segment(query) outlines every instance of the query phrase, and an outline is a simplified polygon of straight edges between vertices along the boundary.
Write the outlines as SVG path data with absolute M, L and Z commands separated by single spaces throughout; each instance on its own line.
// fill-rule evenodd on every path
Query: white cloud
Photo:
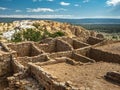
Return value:
M 8 8 L 2 7 L 0 7 L 0 10 L 6 10 Z
M 43 0 L 32 0 L 34 2 L 41 1 Z
M 67 11 L 67 9 L 61 8 L 56 9 L 46 8 L 33 8 L 35 9 L 30 8 L 26 8 L 27 10 L 27 12 L 37 12 L 35 13 L 40 12 L 56 12 L 63 11 Z M 15 10 L 18 12 L 20 12 L 20 10 Z
M 53 2 L 55 0 L 32 0 L 33 2 L 37 2 L 46 1 Z
M 48 0 L 46 1 L 52 2 L 55 0 Z
M 20 10 L 15 10 L 15 12 L 23 12 Z
M 74 16 L 70 15 L 63 15 L 65 14 L 62 15 L 58 14 L 60 15 L 56 14 L 58 15 L 0 15 L 0 17 L 13 18 L 66 18 L 64 19 L 68 18 L 72 18 Z
M 120 4 L 120 0 L 107 0 L 106 3 L 108 6 L 115 6 Z
M 91 0 L 83 0 L 83 3 L 86 3 L 90 1 Z
M 60 2 L 60 5 L 65 6 L 69 6 L 70 4 L 71 3 L 64 2 Z
M 81 5 L 78 4 L 73 5 L 77 7 Z
M 54 12 L 54 10 L 50 8 L 37 8 L 31 9 L 33 8 L 27 8 L 27 12 Z
M 36 2 L 38 0 L 33 0 L 31 1 Z
M 67 11 L 67 9 L 61 8 L 57 9 L 54 10 L 56 11 Z

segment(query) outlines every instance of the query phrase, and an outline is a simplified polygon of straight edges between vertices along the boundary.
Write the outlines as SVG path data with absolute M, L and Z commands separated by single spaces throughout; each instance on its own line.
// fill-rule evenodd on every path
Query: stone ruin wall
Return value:
M 10 54 L 8 53 L 9 54 L 0 55 L 0 77 L 3 77 L 10 74 L 12 72 L 11 59 L 12 59 Z
M 52 40 L 50 43 L 46 43 L 42 44 L 35 43 L 36 46 L 40 49 L 47 53 L 55 52 L 56 44 L 56 40 Z
M 53 81 L 52 79 L 53 77 L 49 75 L 42 70 L 42 68 L 39 68 L 35 66 L 31 65 L 30 67 L 31 75 L 35 77 L 39 82 L 40 84 L 44 86 L 46 90 L 66 90 L 64 87 L 60 86 L 59 83 Z M 58 85 L 56 85 L 57 83 Z
M 74 27 L 69 27 L 71 32 L 74 36 L 73 38 L 61 37 L 58 38 L 54 40 L 52 38 L 44 40 L 39 43 L 29 42 L 25 42 L 17 44 L 9 44 L 6 46 L 4 46 L 5 51 L 9 52 L 9 53 L 1 55 L 0 56 L 0 80 L 4 75 L 5 77 L 5 78 L 9 76 L 8 74 L 14 73 L 13 77 L 11 78 L 14 78 L 13 83 L 12 81 L 9 77 L 8 79 L 9 83 L 9 87 L 13 88 L 14 86 L 14 80 L 19 80 L 16 74 L 18 74 L 22 71 L 22 75 L 27 69 L 29 71 L 29 75 L 35 78 L 39 81 L 39 83 L 43 85 L 47 90 L 67 90 L 68 87 L 65 87 L 68 85 L 69 87 L 69 84 L 66 85 L 65 82 L 57 82 L 56 77 L 52 76 L 48 73 L 43 70 L 42 68 L 37 66 L 36 64 L 37 64 L 41 65 L 39 66 L 52 64 L 57 63 L 59 63 L 65 61 L 64 59 L 67 59 L 67 63 L 68 62 L 75 65 L 77 61 L 78 62 L 85 63 L 92 63 L 100 61 L 119 63 L 120 65 L 120 55 L 110 53 L 95 49 L 95 47 L 103 45 L 103 44 L 114 43 L 113 41 L 104 42 L 103 39 L 101 39 L 94 37 L 90 37 L 92 36 L 96 36 L 96 34 L 92 32 L 85 30 L 83 29 L 85 28 L 81 28 L 73 26 Z M 68 90 L 76 90 L 71 88 L 70 86 Z M 24 76 L 20 78 L 21 79 L 25 78 Z M 50 62 L 53 61 L 54 59 L 54 62 Z
M 88 44 L 75 40 L 74 39 L 73 44 L 74 49 L 82 48 L 85 47 L 90 46 Z
M 43 52 L 43 51 L 39 49 L 39 48 L 32 44 L 31 46 L 31 50 L 28 52 L 30 52 L 29 56 L 32 56 L 30 57 L 35 56 L 42 54 Z
M 85 43 L 77 40 L 77 39 L 69 39 L 68 42 L 67 39 L 65 40 L 65 39 L 57 39 L 57 40 L 51 40 L 49 43 L 45 43 L 45 44 L 38 44 L 38 43 L 29 42 L 29 43 L 27 42 L 25 43 L 25 42 L 18 44 L 15 45 L 15 44 L 12 45 L 12 44 L 9 44 L 7 45 L 8 46 L 8 48 L 11 48 L 11 50 L 10 49 L 7 49 L 10 52 L 12 53 L 7 55 L 7 57 L 5 56 L 6 58 L 1 57 L 2 58 L 1 60 L 3 64 L 4 60 L 8 60 L 9 62 L 8 63 L 4 63 L 4 65 L 7 67 L 6 70 L 5 70 L 7 75 L 9 72 L 11 72 L 11 71 L 8 70 L 8 67 L 10 68 L 10 70 L 11 70 L 11 68 L 13 68 L 13 71 L 12 72 L 14 72 L 14 73 L 19 73 L 21 71 L 21 72 L 24 72 L 25 69 L 26 69 L 26 67 L 28 67 L 29 65 L 28 64 L 30 61 L 31 63 L 37 63 L 37 62 L 40 62 L 43 63 L 47 61 L 49 65 L 51 62 L 50 60 L 56 60 L 56 62 L 58 63 L 57 61 L 59 61 L 59 58 L 61 58 L 61 57 L 67 57 L 69 60 L 72 61 L 73 64 L 73 60 L 74 62 L 81 62 L 83 64 L 83 63 L 94 63 L 95 61 L 98 62 L 98 61 L 101 61 L 101 60 L 106 62 L 113 62 L 114 61 L 115 63 L 120 63 L 119 59 L 120 60 L 120 55 L 111 54 L 111 53 L 103 52 L 104 51 L 98 50 L 93 47 L 100 46 L 100 45 L 103 45 L 100 43 L 101 42 L 101 40 L 95 39 L 94 40 L 93 39 L 90 40 L 91 42 L 89 42 L 96 45 L 91 46 L 91 45 Z M 46 74 L 42 71 L 43 70 L 31 64 L 30 64 L 30 72 L 31 72 L 31 76 L 33 76 L 34 77 L 35 76 L 35 78 L 37 78 L 38 81 L 40 82 L 41 84 L 43 84 L 43 86 L 45 86 L 47 88 L 51 90 L 66 90 L 66 88 L 65 85 L 63 86 L 60 83 L 57 83 L 52 81 L 52 78 L 49 77 L 49 73 L 47 77 L 47 74 Z M 108 40 L 107 45 L 108 43 L 114 43 L 111 41 L 109 42 Z M 97 42 L 99 42 L 99 44 L 96 44 Z M 13 54 L 13 56 L 11 57 L 11 54 Z M 7 67 L 7 65 L 11 65 Z M 32 50 L 32 53 L 30 52 Z M 18 56 L 15 55 L 18 54 Z M 108 59 L 109 61 L 107 61 Z M 0 66 L 0 67 L 2 67 L 2 66 Z M 75 47 L 76 47 L 76 50 Z M 12 67 L 9 67 L 12 66 Z
M 29 63 L 30 67 L 31 75 L 35 77 L 39 82 L 41 84 L 45 87 L 46 90 L 73 90 L 75 89 L 71 89 L 74 87 L 68 83 L 67 84 L 66 86 L 66 82 L 61 82 L 57 81 L 57 78 L 56 77 L 52 75 L 52 76 L 41 68 L 40 66 L 48 65 L 59 63 L 65 62 L 69 63 L 73 65 L 77 64 L 73 62 L 75 61 L 68 60 L 70 59 L 66 60 L 64 59 L 66 58 L 60 59 L 60 58 L 56 61 L 51 61 L 39 64 L 41 65 L 39 66 L 35 65 L 36 64 Z
M 84 63 L 88 63 L 88 62 L 92 63 L 96 62 L 94 60 L 86 57 L 79 54 L 73 53 L 71 58 L 75 60 L 76 61 L 78 61 Z
M 7 47 L 11 49 L 12 53 L 14 50 L 17 54 L 17 58 L 18 57 L 30 56 L 30 57 L 41 54 L 42 52 L 43 51 L 39 50 L 40 49 L 35 46 L 30 42 L 23 42 L 21 43 L 16 44 L 18 45 L 15 44 L 11 45 L 13 44 L 8 44 Z
M 102 41 L 104 40 L 102 39 L 101 39 L 94 37 L 89 37 L 86 42 L 87 43 L 91 45 L 93 45 L 97 44 Z
M 67 43 L 66 42 L 61 40 L 57 40 L 56 45 L 56 51 L 59 52 L 64 51 L 68 51 L 73 50 L 72 46 L 71 46 Z
M 58 57 L 70 57 L 72 55 L 72 51 L 67 51 L 63 52 L 60 52 L 56 53 L 48 54 L 48 58 L 49 57 L 53 59 L 57 58 Z
M 47 53 L 59 52 L 64 51 L 68 51 L 73 50 L 72 46 L 70 46 L 67 42 L 60 40 L 55 40 L 51 41 L 51 42 L 47 44 L 48 43 L 44 44 L 34 44 L 37 46 L 42 50 Z
M 101 50 L 92 48 L 90 51 L 89 56 L 90 58 L 94 59 L 98 62 L 99 61 L 111 62 L 115 63 L 119 63 L 120 65 L 120 55 L 111 53 L 110 52 L 106 52 Z
M 17 58 L 13 58 L 12 61 L 13 73 L 16 73 L 24 71 L 25 68 L 20 62 L 19 63 Z
M 75 52 L 82 55 L 95 60 L 96 62 L 100 61 L 111 62 L 116 63 L 120 63 L 120 55 L 109 52 L 107 52 L 94 48 L 96 47 L 103 46 L 101 45 L 111 44 L 119 42 L 120 41 L 110 41 L 106 40 L 108 41 L 104 41 L 98 44 L 91 46 L 93 47 L 89 46 L 81 49 L 79 49 L 75 51 L 73 52 Z
M 16 44 L 12 44 L 6 45 L 12 50 L 13 50 L 17 52 L 18 57 L 29 56 L 30 46 L 32 44 L 28 43 L 19 44 L 21 43 L 17 44 L 16 46 Z
M 82 48 L 74 51 L 74 52 L 83 56 L 89 56 L 89 52 L 91 48 L 91 46 L 87 46 L 87 47 Z
M 44 62 L 49 60 L 49 57 L 48 56 L 43 54 L 44 55 L 40 55 L 32 57 L 18 57 L 17 60 L 18 61 L 24 66 L 27 67 L 29 62 L 35 63 L 36 62 Z

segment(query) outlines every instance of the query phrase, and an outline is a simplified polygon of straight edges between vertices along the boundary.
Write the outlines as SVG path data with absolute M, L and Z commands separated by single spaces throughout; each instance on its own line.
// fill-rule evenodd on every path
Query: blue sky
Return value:
M 120 0 L 0 0 L 0 17 L 32 17 L 55 18 L 120 18 Z

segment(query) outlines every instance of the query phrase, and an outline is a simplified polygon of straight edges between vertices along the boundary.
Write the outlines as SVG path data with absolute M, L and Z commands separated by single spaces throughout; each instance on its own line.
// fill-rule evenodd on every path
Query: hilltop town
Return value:
M 33 21 L 27 20 L 25 21 L 15 21 L 11 23 L 0 23 L 1 38 L 0 47 L 0 90 L 119 90 L 120 88 L 120 41 L 113 40 L 109 40 L 105 39 L 103 35 L 96 32 L 87 30 L 83 27 L 72 25 L 67 23 L 63 23 L 51 21 L 43 21 L 45 20 L 37 21 Z M 39 32 L 42 37 L 36 41 L 29 39 L 23 38 L 23 31 L 27 30 L 34 30 Z M 21 41 L 16 42 L 12 41 L 14 34 L 22 32 L 21 38 L 22 37 Z M 59 34 L 56 35 L 56 32 L 59 32 Z M 50 36 L 54 34 L 56 36 Z M 44 32 L 47 31 L 47 34 Z

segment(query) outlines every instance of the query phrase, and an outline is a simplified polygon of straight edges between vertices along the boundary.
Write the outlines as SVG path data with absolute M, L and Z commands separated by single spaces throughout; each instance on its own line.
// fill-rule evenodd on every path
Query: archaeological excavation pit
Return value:
M 95 45 L 104 41 L 104 39 L 102 39 L 95 37 L 88 37 L 84 38 L 76 38 L 82 42 L 86 43 L 90 45 Z
M 58 60 L 60 58 L 64 58 L 64 57 L 68 58 L 73 61 L 78 62 L 82 63 L 80 64 L 85 63 L 94 63 L 96 61 L 94 60 L 80 54 L 78 54 L 75 52 L 70 51 L 66 51 L 64 52 L 60 52 L 49 54 L 48 55 L 49 58 L 54 60 Z
M 72 49 L 77 49 L 89 46 L 89 44 L 82 42 L 81 41 L 74 38 L 65 37 L 61 37 L 60 39 L 66 42 L 72 46 L 74 48 Z
M 15 59 L 14 61 L 19 62 L 19 64 L 23 65 L 24 66 L 27 67 L 29 62 L 36 63 L 36 62 L 45 62 L 49 60 L 49 57 L 47 55 L 39 55 L 34 57 L 19 57 Z M 14 64 L 16 64 L 15 62 Z M 18 63 L 17 63 L 18 64 Z M 17 65 L 16 66 L 17 66 Z
M 73 50 L 72 46 L 71 46 L 66 42 L 62 40 L 56 39 L 54 39 L 49 42 L 50 43 L 38 44 L 36 43 L 35 45 L 38 47 L 40 47 L 38 48 L 42 50 L 46 53 L 54 53 L 58 52 L 69 51 Z
M 68 51 L 72 51 L 72 50 L 81 48 L 89 46 L 89 45 L 80 41 L 72 39 L 73 38 L 57 38 L 59 39 L 54 39 L 47 43 L 39 43 L 41 44 L 36 43 L 34 44 L 46 53 L 54 53 Z
M 107 81 L 104 79 L 104 75 L 109 71 L 116 71 L 120 72 L 120 65 L 118 64 L 103 62 L 99 62 L 90 64 L 80 65 L 73 62 L 72 64 L 71 61 L 71 60 L 60 60 L 58 61 L 53 61 L 50 63 L 49 61 L 49 65 L 47 62 L 42 64 L 40 63 L 34 64 L 30 64 L 31 72 L 35 77 L 46 89 L 55 90 L 64 90 L 68 89 L 72 90 L 81 89 L 100 90 L 108 90 L 108 88 L 112 90 L 119 90 L 119 86 L 111 83 Z
M 93 47 L 86 47 L 81 49 L 75 50 L 75 53 L 79 54 L 86 57 L 93 59 L 97 62 L 102 61 L 106 62 L 119 63 L 120 65 L 120 44 L 119 46 L 120 43 L 119 42 L 115 43 L 108 43 L 110 42 L 106 43 L 106 44 L 102 46 L 100 45 Z
M 41 50 L 40 50 L 36 47 L 30 42 L 22 42 L 24 43 L 13 44 L 9 44 L 7 45 L 11 50 L 16 52 L 17 53 L 17 57 L 25 57 L 26 56 L 31 57 L 36 56 L 40 54 L 42 54 Z

